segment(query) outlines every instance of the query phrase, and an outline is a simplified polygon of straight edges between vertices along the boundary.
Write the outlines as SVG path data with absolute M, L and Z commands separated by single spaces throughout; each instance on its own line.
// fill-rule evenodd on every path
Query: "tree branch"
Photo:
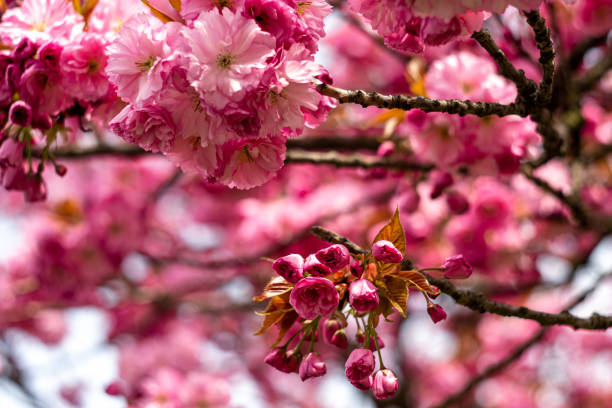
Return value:
M 335 98 L 341 103 L 353 103 L 361 105 L 363 107 L 373 106 L 390 109 L 394 108 L 404 110 L 420 109 L 426 112 L 441 112 L 455 114 L 462 116 L 471 114 L 482 117 L 493 115 L 501 116 L 516 115 L 526 117 L 527 113 L 522 104 L 512 103 L 507 105 L 491 102 L 476 102 L 468 100 L 440 100 L 417 96 L 410 97 L 402 95 L 385 95 L 375 92 L 368 92 L 361 90 L 346 90 L 322 83 L 317 86 L 317 90 L 323 95 Z
M 550 29 L 547 28 L 545 19 L 540 15 L 538 10 L 534 10 L 526 13 L 527 23 L 531 26 L 535 36 L 537 48 L 539 49 L 540 53 L 539 61 L 542 66 L 543 74 L 538 95 L 538 101 L 541 106 L 548 106 L 550 102 L 552 94 L 552 88 L 554 77 L 554 72 L 555 68 L 554 63 L 555 53 L 552 39 Z
M 489 54 L 497 64 L 500 70 L 500 74 L 511 81 L 515 84 L 520 97 L 527 101 L 531 101 L 535 100 L 537 89 L 537 85 L 532 80 L 527 78 L 523 70 L 517 70 L 508 59 L 504 53 L 494 41 L 490 33 L 486 30 L 482 30 L 474 33 L 472 36 Z
M 296 150 L 287 150 L 286 155 L 285 163 L 292 163 L 329 164 L 338 167 L 358 167 L 367 169 L 378 168 L 384 168 L 400 170 L 417 171 L 431 171 L 435 166 L 431 164 L 402 160 L 395 160 L 359 154 L 342 154 L 334 151 L 326 152 L 312 152 Z
M 599 81 L 612 67 L 612 51 L 608 51 L 598 63 L 594 66 L 581 77 L 576 81 L 576 87 L 579 92 L 583 93 L 588 91 L 595 87 Z
M 432 408 L 448 408 L 461 401 L 479 384 L 486 379 L 495 375 L 502 371 L 515 361 L 519 359 L 530 347 L 538 343 L 544 336 L 549 328 L 541 328 L 538 332 L 513 350 L 510 354 L 500 361 L 489 366 L 479 374 L 471 378 L 460 390 Z M 583 292 L 578 296 L 565 308 L 563 312 L 567 312 L 585 300 L 592 292 L 596 290 L 600 282 L 611 275 L 608 274 L 600 276 L 598 280 L 588 289 Z
M 430 283 L 438 287 L 441 291 L 454 299 L 456 303 L 460 304 L 480 313 L 486 312 L 508 317 L 516 317 L 536 321 L 543 326 L 564 325 L 577 329 L 604 330 L 612 326 L 612 316 L 603 316 L 595 312 L 589 318 L 581 318 L 564 311 L 558 314 L 547 313 L 530 309 L 523 306 L 515 306 L 494 301 L 486 298 L 482 293 L 459 289 L 447 279 L 438 279 L 424 273 Z M 352 242 L 347 238 L 321 227 L 317 227 L 310 230 L 314 235 L 331 243 L 342 243 L 354 254 L 361 254 L 367 252 L 358 245 Z M 402 268 L 412 267 L 412 263 L 408 260 L 403 260 Z

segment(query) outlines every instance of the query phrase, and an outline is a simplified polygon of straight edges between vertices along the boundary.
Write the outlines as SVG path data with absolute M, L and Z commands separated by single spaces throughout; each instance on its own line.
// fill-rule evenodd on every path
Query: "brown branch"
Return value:
M 568 57 L 565 63 L 570 70 L 576 70 L 580 65 L 583 59 L 585 54 L 591 49 L 605 43 L 607 36 L 605 35 L 595 37 L 589 37 L 574 47 Z
M 529 348 L 539 342 L 544 336 L 548 329 L 549 328 L 541 328 L 536 334 L 517 347 L 506 357 L 498 362 L 491 365 L 477 375 L 473 377 L 465 384 L 463 388 L 454 394 L 446 398 L 445 400 L 434 406 L 431 408 L 446 408 L 451 407 L 460 402 L 478 385 L 483 381 L 499 373 L 521 357 Z
M 520 97 L 526 102 L 535 101 L 537 90 L 537 85 L 532 80 L 527 78 L 523 70 L 517 70 L 508 59 L 504 53 L 494 41 L 490 33 L 486 30 L 482 30 L 474 33 L 472 36 L 489 54 L 497 64 L 500 70 L 500 74 L 511 81 L 515 84 Z
M 487 299 L 482 293 L 459 289 L 447 279 L 439 279 L 424 273 L 430 283 L 438 287 L 441 291 L 454 299 L 456 303 L 460 304 L 480 313 L 490 313 L 508 317 L 516 317 L 536 321 L 543 326 L 564 325 L 577 329 L 604 330 L 612 326 L 612 316 L 603 316 L 594 312 L 589 318 L 581 318 L 564 311 L 557 314 L 548 313 L 534 310 L 525 307 L 506 304 Z M 364 249 L 342 236 L 320 227 L 311 230 L 313 234 L 332 243 L 343 243 L 354 254 L 364 253 Z M 408 259 L 402 262 L 402 268 L 413 266 Z
M 543 74 L 538 95 L 538 101 L 541 106 L 548 106 L 551 100 L 555 66 L 554 65 L 555 53 L 550 30 L 546 25 L 545 19 L 541 16 L 537 10 L 534 10 L 526 13 L 527 23 L 531 26 L 535 36 L 537 48 L 539 49 L 540 53 L 539 61 L 542 66 Z
M 482 117 L 491 115 L 504 116 L 512 115 L 527 116 L 523 104 L 512 103 L 507 105 L 491 102 L 476 102 L 468 100 L 456 100 L 458 99 L 444 100 L 431 99 L 421 96 L 385 95 L 375 92 L 368 92 L 361 90 L 347 90 L 335 87 L 323 83 L 316 86 L 317 90 L 323 95 L 335 98 L 341 103 L 353 103 L 361 105 L 362 107 L 375 106 L 381 108 L 394 108 L 404 110 L 420 109 L 426 112 L 442 112 L 461 115 L 460 116 L 471 114 Z
M 431 171 L 435 166 L 431 164 L 404 160 L 395 160 L 360 154 L 344 154 L 332 151 L 328 152 L 312 152 L 296 150 L 287 150 L 285 163 L 297 163 L 326 164 L 338 167 L 356 167 L 368 169 L 377 168 L 383 168 L 412 171 Z
M 549 328 L 541 328 L 538 332 L 513 350 L 510 354 L 500 361 L 489 366 L 479 374 L 471 378 L 460 390 L 432 408 L 448 408 L 460 402 L 479 384 L 486 379 L 499 373 L 521 357 L 530 347 L 538 343 L 544 336 Z M 604 279 L 610 277 L 609 273 L 600 276 L 596 282 L 588 289 L 583 292 L 578 296 L 565 308 L 563 312 L 569 312 L 573 308 L 585 300 L 592 292 L 596 290 L 600 282 Z

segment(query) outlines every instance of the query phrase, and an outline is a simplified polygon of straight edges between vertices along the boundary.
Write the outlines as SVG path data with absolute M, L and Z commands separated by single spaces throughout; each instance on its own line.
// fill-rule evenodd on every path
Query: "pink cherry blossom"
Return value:
M 318 277 L 306 277 L 299 281 L 292 290 L 290 297 L 289 302 L 299 316 L 305 319 L 312 319 L 318 316 L 328 317 L 338 307 L 339 297 L 335 287 L 331 281 L 327 279 Z

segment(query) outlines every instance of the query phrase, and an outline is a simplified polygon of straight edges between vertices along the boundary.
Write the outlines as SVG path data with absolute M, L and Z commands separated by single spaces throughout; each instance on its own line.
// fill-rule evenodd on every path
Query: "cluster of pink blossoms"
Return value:
M 257 334 L 261 334 L 275 324 L 281 328 L 275 345 L 288 333 L 292 333 L 284 345 L 277 347 L 265 357 L 265 362 L 285 373 L 298 372 L 302 381 L 327 374 L 326 366 L 319 353 L 313 350 L 320 332 L 326 343 L 344 349 L 348 347 L 346 329 L 350 316 L 354 319 L 358 329 L 354 338 L 359 347 L 352 351 L 344 366 L 347 379 L 359 390 L 372 390 L 376 399 L 385 399 L 394 396 L 398 388 L 398 380 L 393 371 L 385 367 L 379 350 L 385 346 L 383 340 L 376 331 L 381 315 L 386 318 L 395 311 L 405 317 L 408 292 L 411 288 L 422 292 L 426 300 L 428 314 L 435 323 L 446 318 L 446 314 L 440 306 L 432 302 L 440 293 L 439 289 L 429 284 L 426 277 L 418 270 L 401 270 L 405 249 L 404 233 L 397 214 L 376 237 L 395 240 L 376 239 L 369 253 L 352 256 L 344 245 L 336 244 L 320 250 L 304 259 L 300 254 L 292 254 L 276 259 L 272 266 L 279 277 L 273 279 L 255 300 L 271 299 L 264 313 L 265 319 Z M 443 272 L 446 278 L 468 279 L 473 269 L 460 254 L 446 259 L 441 268 L 424 269 Z M 303 358 L 302 345 L 306 340 L 310 344 L 307 355 Z M 375 352 L 379 354 L 379 370 L 375 372 Z M 295 322 L 299 322 L 299 328 L 291 330 Z
M 489 12 L 502 13 L 509 4 L 521 9 L 530 10 L 538 7 L 542 0 L 488 0 L 466 1 L 445 0 L 441 1 L 433 0 L 386 0 L 382 1 L 368 0 L 350 0 L 349 3 L 352 10 L 365 18 L 378 33 L 383 37 L 387 46 L 403 52 L 412 53 L 421 53 L 425 45 L 431 45 L 435 46 L 447 43 L 458 37 L 468 37 L 475 31 L 479 30 Z
M 163 153 L 183 170 L 240 189 L 255 187 L 269 180 L 283 164 L 286 138 L 300 134 L 305 126 L 314 127 L 324 120 L 334 103 L 317 92 L 312 84 L 315 79 L 330 80 L 326 71 L 313 61 L 318 39 L 324 35 L 323 18 L 331 12 L 331 7 L 322 0 L 303 2 L 267 0 L 247 0 L 243 2 L 211 2 L 183 1 L 180 11 L 169 7 L 163 9 L 172 21 L 164 23 L 149 13 L 137 14 L 123 25 L 119 36 L 109 47 L 108 74 L 120 98 L 129 104 L 110 122 L 111 130 L 126 140 L 150 151 Z

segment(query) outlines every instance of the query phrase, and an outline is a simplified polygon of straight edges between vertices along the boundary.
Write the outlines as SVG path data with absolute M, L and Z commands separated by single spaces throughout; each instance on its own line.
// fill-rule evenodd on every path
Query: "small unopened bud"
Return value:
M 345 375 L 350 382 L 359 382 L 372 374 L 374 370 L 375 364 L 374 356 L 371 350 L 359 348 L 352 351 L 345 364 Z
M 395 374 L 390 369 L 384 369 L 380 370 L 375 374 L 373 383 L 372 388 L 373 393 L 376 399 L 385 399 L 393 397 L 396 393 L 399 385 L 398 380 Z
M 312 378 L 322 376 L 326 374 L 326 366 L 324 362 L 321 358 L 319 354 L 315 352 L 311 352 L 303 359 L 299 367 L 299 375 L 302 381 Z
M 345 246 L 340 244 L 336 244 L 320 250 L 315 253 L 316 258 L 334 272 L 344 267 L 349 264 L 351 258 L 348 250 Z
M 339 348 L 344 349 L 348 346 L 348 342 L 345 331 L 344 329 L 340 329 L 335 332 L 329 342 Z
M 442 266 L 444 269 L 444 277 L 451 279 L 465 279 L 472 275 L 472 267 L 465 259 L 462 255 L 456 255 L 446 259 Z
M 356 341 L 360 344 L 365 344 L 365 340 L 366 338 L 365 333 L 362 329 L 358 329 L 355 336 Z
M 402 261 L 403 257 L 400 251 L 396 248 L 392 242 L 385 240 L 380 240 L 373 244 L 372 250 L 372 254 L 374 258 L 381 262 L 388 263 L 399 263 Z
M 264 362 L 281 371 L 287 373 L 298 372 L 298 368 L 300 364 L 301 358 L 301 354 L 296 350 L 291 350 L 287 351 L 286 349 L 281 347 L 277 347 L 265 357 Z
M 25 183 L 24 193 L 24 197 L 27 202 L 35 202 L 42 201 L 46 200 L 47 194 L 46 185 L 42 179 L 40 175 L 35 174 L 27 177 Z
M 373 384 L 373 377 L 374 376 L 370 375 L 361 380 L 354 381 L 350 381 L 351 384 L 357 388 L 364 391 L 370 390 Z
M 431 177 L 432 189 L 430 195 L 430 199 L 435 199 L 439 197 L 444 191 L 448 187 L 453 184 L 454 181 L 452 176 L 450 173 L 441 171 L 435 171 L 431 173 Z
M 311 254 L 305 260 L 303 268 L 303 272 L 315 276 L 322 277 L 330 275 L 332 271 L 328 266 L 322 263 L 316 258 L 315 254 Z
M 447 315 L 443 308 L 437 304 L 431 303 L 428 306 L 427 311 L 432 321 L 435 323 L 446 319 Z
M 469 209 L 469 202 L 465 196 L 461 193 L 456 191 L 449 191 L 446 195 L 446 201 L 450 211 L 455 214 L 460 215 L 466 213 Z
M 304 260 L 301 255 L 297 254 L 291 254 L 286 256 L 279 258 L 274 262 L 272 266 L 275 272 L 286 280 L 291 283 L 296 283 L 303 278 L 303 272 Z
M 379 145 L 379 146 L 377 150 L 377 155 L 380 157 L 386 157 L 392 154 L 395 148 L 395 144 L 391 141 L 388 140 Z
M 29 104 L 23 101 L 19 100 L 12 104 L 9 110 L 9 118 L 12 123 L 18 126 L 22 127 L 26 127 L 31 124 L 32 116 L 32 110 Z
M 356 312 L 360 314 L 369 312 L 377 307 L 380 301 L 377 288 L 372 282 L 366 279 L 360 279 L 351 283 L 349 290 L 349 302 Z
M 64 177 L 67 172 L 67 170 L 66 166 L 59 164 L 60 165 L 55 165 L 55 170 L 56 174 L 60 176 L 60 177 Z
M 17 45 L 13 50 L 10 56 L 15 60 L 21 61 L 29 58 L 33 56 L 36 52 L 37 48 L 36 44 L 27 38 L 24 37 Z
M 350 270 L 352 275 L 359 279 L 362 275 L 364 270 L 363 264 L 359 261 L 355 261 L 350 264 Z

